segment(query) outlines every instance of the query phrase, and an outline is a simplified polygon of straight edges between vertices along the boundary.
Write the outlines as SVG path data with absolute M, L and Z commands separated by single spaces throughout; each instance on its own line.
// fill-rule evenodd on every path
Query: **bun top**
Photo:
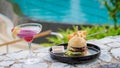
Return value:
M 86 44 L 86 40 L 83 38 L 79 37 L 76 35 L 70 39 L 68 43 L 68 46 L 75 47 L 83 47 L 88 46 Z

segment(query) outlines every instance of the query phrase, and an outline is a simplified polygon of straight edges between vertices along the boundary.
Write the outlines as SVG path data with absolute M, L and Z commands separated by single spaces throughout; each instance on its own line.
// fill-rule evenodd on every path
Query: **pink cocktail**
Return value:
M 20 32 L 16 35 L 23 38 L 24 38 L 24 40 L 28 42 L 32 42 L 33 38 L 37 33 L 36 31 L 30 30 L 20 30 Z
M 27 61 L 24 62 L 27 64 L 32 64 L 36 62 L 38 62 L 38 60 L 36 60 L 30 59 L 32 58 L 32 54 L 33 54 L 31 50 L 31 43 L 34 39 L 34 36 L 40 32 L 42 28 L 42 25 L 37 23 L 25 23 L 27 24 L 22 24 L 15 27 L 16 28 L 12 30 L 13 34 L 13 36 L 18 36 L 19 38 L 23 38 L 27 43 L 28 41 L 29 54 L 28 58 L 29 58 Z

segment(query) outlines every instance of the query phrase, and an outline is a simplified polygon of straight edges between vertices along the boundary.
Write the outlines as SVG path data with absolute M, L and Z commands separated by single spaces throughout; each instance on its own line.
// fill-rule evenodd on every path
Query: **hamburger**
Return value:
M 86 40 L 85 39 L 80 37 L 74 36 L 73 38 L 69 40 L 67 48 L 66 54 L 70 56 L 85 56 L 87 53 L 87 47 Z
M 71 33 L 68 37 L 69 41 L 68 42 L 67 51 L 65 53 L 66 55 L 71 56 L 83 56 L 87 55 L 87 46 L 85 38 L 86 38 L 86 31 L 78 31 L 78 30 L 72 34 Z

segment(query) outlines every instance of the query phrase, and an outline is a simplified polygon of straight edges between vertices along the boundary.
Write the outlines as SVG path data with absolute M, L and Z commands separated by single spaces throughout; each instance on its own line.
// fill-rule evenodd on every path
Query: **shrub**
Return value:
M 114 27 L 113 26 L 101 25 L 103 26 L 95 25 L 97 26 L 87 27 L 80 26 L 81 28 L 81 30 L 86 30 L 87 32 L 87 39 L 86 37 L 87 40 L 94 39 L 99 39 L 103 38 L 107 36 L 111 36 L 120 35 L 120 28 L 114 29 Z M 46 43 L 42 43 L 41 45 L 46 46 L 44 47 L 49 46 L 53 46 L 54 45 L 64 43 L 62 42 L 67 43 L 68 41 L 68 37 L 67 39 L 68 34 L 75 32 L 75 27 L 74 25 L 72 29 L 67 29 L 65 30 L 61 29 L 60 28 L 58 32 L 62 34 L 64 38 L 62 40 L 60 37 L 56 36 L 52 37 L 47 37 L 46 39 L 50 42 Z M 104 31 L 107 30 L 107 32 Z

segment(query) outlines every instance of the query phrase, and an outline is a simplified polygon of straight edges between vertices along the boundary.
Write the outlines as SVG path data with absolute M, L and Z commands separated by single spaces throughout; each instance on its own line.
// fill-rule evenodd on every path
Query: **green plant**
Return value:
M 81 30 L 86 30 L 87 32 L 87 36 L 86 40 L 95 39 L 99 39 L 103 38 L 107 36 L 111 36 L 120 35 L 120 28 L 116 29 L 115 30 L 113 26 L 101 25 L 103 26 L 95 25 L 97 26 L 88 27 L 80 26 L 81 28 Z M 74 32 L 75 32 L 75 26 L 73 26 L 73 29 L 65 29 L 67 30 L 60 29 L 59 32 L 60 33 L 62 34 L 64 38 L 62 40 L 61 38 L 57 36 L 53 37 L 49 37 L 45 38 L 50 42 L 48 43 L 43 43 L 40 45 L 47 46 L 52 46 L 58 44 L 60 44 L 64 42 L 64 43 L 68 43 L 68 37 L 67 39 L 68 34 L 70 34 Z M 99 32 L 102 32 L 101 33 L 91 36 L 88 35 L 94 34 Z M 103 32 L 102 31 L 106 30 L 107 30 L 107 32 Z
M 117 29 L 117 26 L 118 18 L 120 18 L 120 0 L 101 0 L 103 1 L 102 4 L 103 2 L 106 7 L 108 11 L 110 17 L 113 19 L 114 23 L 114 28 Z

